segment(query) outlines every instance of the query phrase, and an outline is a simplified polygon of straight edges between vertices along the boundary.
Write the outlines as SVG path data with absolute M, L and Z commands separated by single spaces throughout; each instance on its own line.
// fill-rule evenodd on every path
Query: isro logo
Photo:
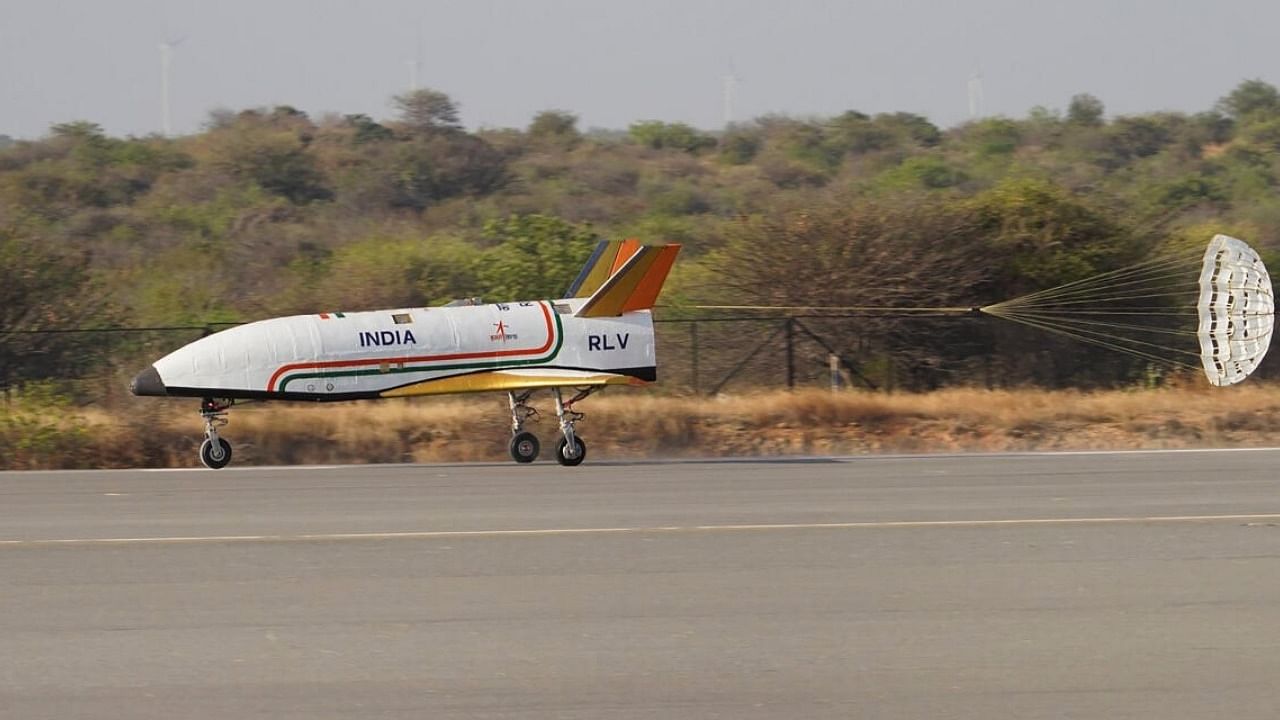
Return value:
M 363 331 L 358 334 L 359 347 L 388 346 L 410 344 L 416 344 L 416 339 L 410 330 L 385 330 L 381 331 Z
M 509 333 L 504 321 L 495 322 L 495 332 L 490 335 L 490 341 L 500 341 L 504 342 L 508 340 L 514 340 L 518 339 L 518 335 L 513 333 Z

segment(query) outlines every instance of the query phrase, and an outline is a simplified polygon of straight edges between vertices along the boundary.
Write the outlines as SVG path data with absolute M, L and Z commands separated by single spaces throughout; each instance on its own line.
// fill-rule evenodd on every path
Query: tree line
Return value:
M 466 130 L 458 103 L 435 89 L 395 96 L 388 119 L 356 114 L 315 117 L 290 106 L 212 112 L 202 132 L 180 137 L 111 137 L 89 120 L 56 125 L 39 141 L 0 140 L 0 331 L 85 327 L 205 324 L 321 310 L 427 305 L 466 295 L 508 299 L 554 296 L 567 286 L 596 239 L 623 236 L 686 244 L 661 311 L 675 318 L 694 304 L 949 306 L 991 302 L 1121 266 L 1164 248 L 1228 231 L 1248 240 L 1269 259 L 1280 244 L 1280 92 L 1265 81 L 1248 79 L 1203 112 L 1107 116 L 1102 100 L 1084 94 L 1068 99 L 1065 110 L 1036 107 L 1020 118 L 990 117 L 943 129 L 915 114 L 847 112 L 831 117 L 763 116 L 713 132 L 659 120 L 639 120 L 624 131 L 583 130 L 571 111 L 543 110 L 523 128 Z M 1147 368 L 1023 330 L 886 316 L 825 325 L 831 339 L 870 369 L 889 362 L 909 388 L 971 382 L 995 360 L 1001 384 L 1114 384 L 1134 381 Z M 9 387 L 44 378 L 84 378 L 131 361 L 144 349 L 131 337 L 0 333 L 0 386 Z

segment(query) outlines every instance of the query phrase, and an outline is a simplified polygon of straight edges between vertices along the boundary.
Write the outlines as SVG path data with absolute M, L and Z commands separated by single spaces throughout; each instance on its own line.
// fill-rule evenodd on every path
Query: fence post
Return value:
M 691 385 L 693 395 L 700 395 L 699 378 L 699 356 L 698 325 L 697 321 L 690 321 L 691 372 Z
M 786 371 L 787 388 L 790 390 L 794 389 L 795 383 L 794 344 L 794 328 L 795 322 L 794 318 L 788 317 L 785 322 Z

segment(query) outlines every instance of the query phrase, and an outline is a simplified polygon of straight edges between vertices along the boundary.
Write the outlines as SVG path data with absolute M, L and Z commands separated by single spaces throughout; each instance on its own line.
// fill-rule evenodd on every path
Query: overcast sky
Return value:
M 146 134 L 161 130 L 160 42 L 182 39 L 172 51 L 172 118 L 176 133 L 197 132 L 211 109 L 290 104 L 315 116 L 330 111 L 389 117 L 388 98 L 407 89 L 420 43 L 419 84 L 444 91 L 458 102 L 468 127 L 524 127 L 537 111 L 556 107 L 579 114 L 581 127 L 623 128 L 639 119 L 681 121 L 709 129 L 724 125 L 724 76 L 738 76 L 732 114 L 740 120 L 768 113 L 829 116 L 846 110 L 919 112 L 945 127 L 968 118 L 970 77 L 981 74 L 983 114 L 1022 117 L 1035 105 L 1064 109 L 1073 93 L 1090 92 L 1103 100 L 1110 115 L 1162 110 L 1204 111 L 1243 79 L 1258 78 L 1280 85 L 1280 3 L 1273 0 L 963 0 L 211 0 L 0 0 L 0 135 L 41 137 L 52 123 L 81 119 L 97 122 L 113 134 Z

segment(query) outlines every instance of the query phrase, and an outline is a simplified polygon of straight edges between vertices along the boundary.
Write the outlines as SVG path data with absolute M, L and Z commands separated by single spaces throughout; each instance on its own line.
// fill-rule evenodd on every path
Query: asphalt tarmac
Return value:
M 1277 718 L 1280 704 L 1280 450 L 1253 451 L 902 457 L 616 464 L 445 465 L 162 471 L 0 473 L 0 718 L 1048 718 Z

